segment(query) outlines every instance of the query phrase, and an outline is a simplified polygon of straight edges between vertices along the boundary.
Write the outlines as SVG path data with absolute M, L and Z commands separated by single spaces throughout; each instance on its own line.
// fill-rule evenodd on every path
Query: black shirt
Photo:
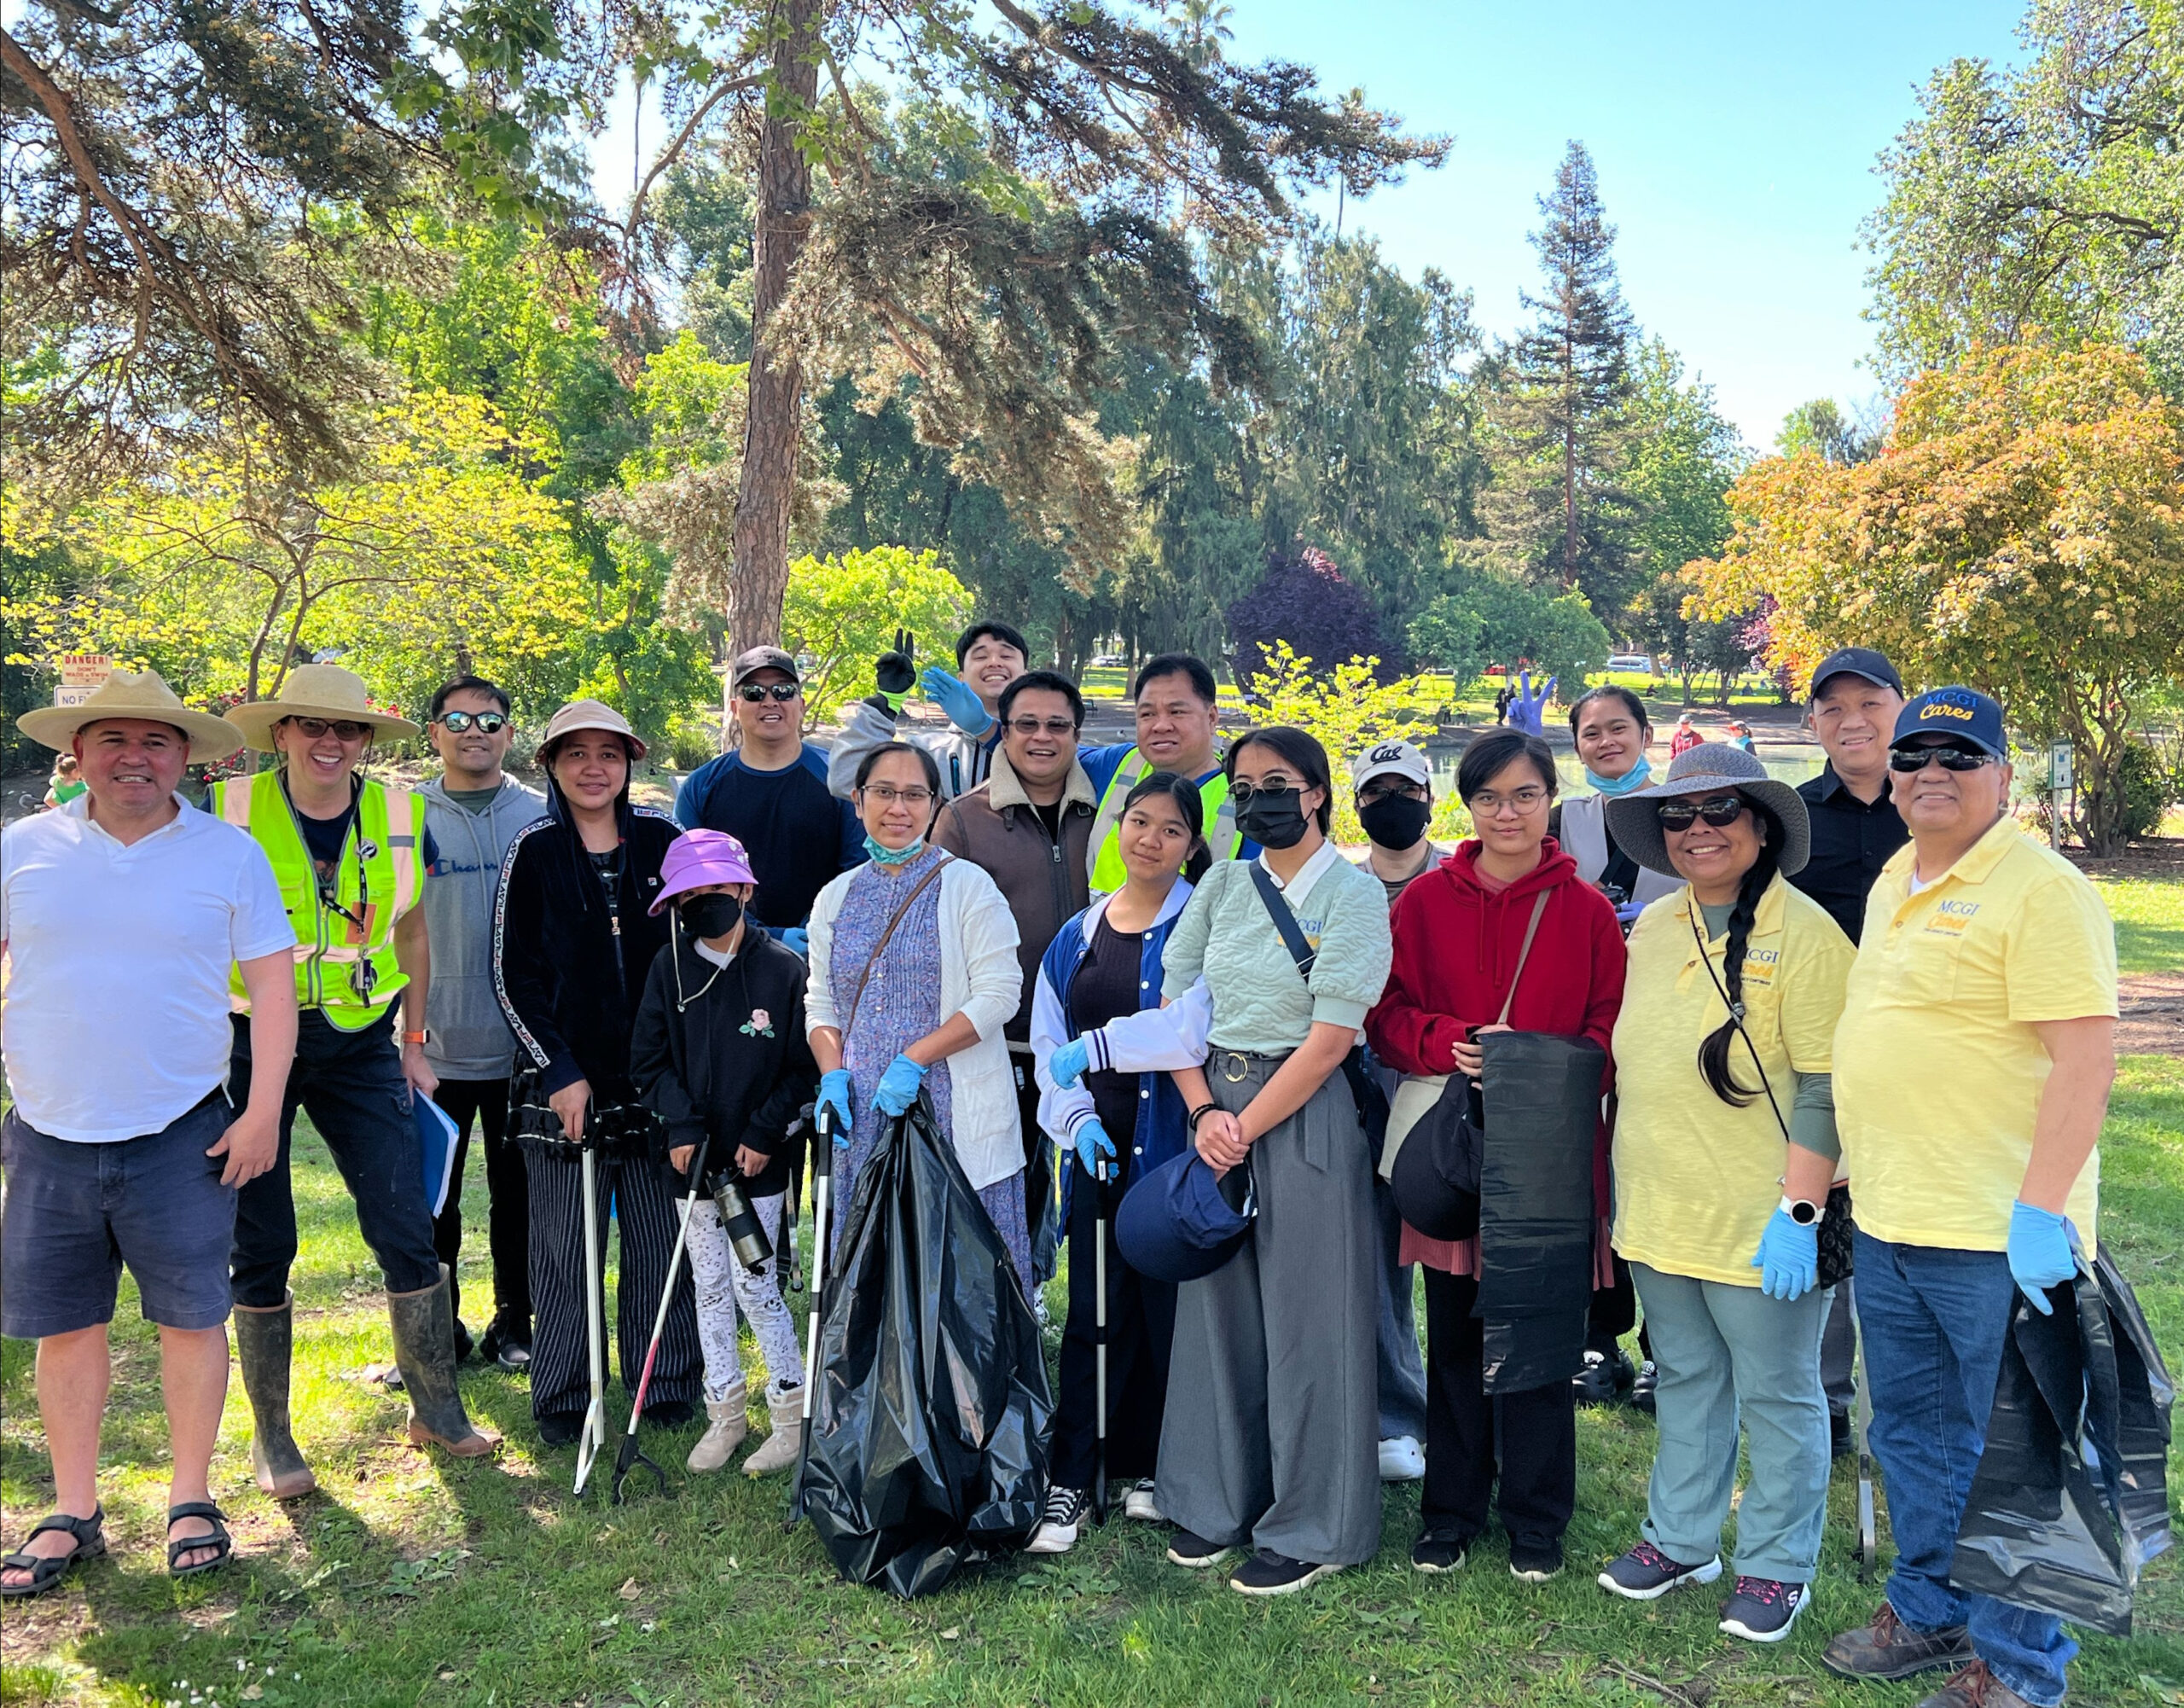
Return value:
M 1855 944 L 1859 941 L 1867 899 L 1884 865 L 1910 838 L 1886 784 L 1876 802 L 1866 803 L 1843 784 L 1830 764 L 1816 777 L 1798 787 L 1798 793 L 1805 802 L 1810 827 L 1811 852 L 1806 866 L 1788 880 L 1825 909 Z
M 837 874 L 864 862 L 863 830 L 851 804 L 828 792 L 826 754 L 807 746 L 797 761 L 777 771 L 754 770 L 737 751 L 710 761 L 687 778 L 677 795 L 675 816 L 686 829 L 703 828 L 728 833 L 743 843 L 758 883 L 748 909 L 752 919 L 775 931 L 805 924 L 818 892 Z
M 1117 932 L 1102 915 L 1070 989 L 1067 1004 L 1071 1019 L 1081 1033 L 1139 1010 L 1143 933 Z M 1127 1164 L 1136 1129 L 1140 1089 L 1138 1074 L 1091 1069 L 1083 1078 L 1101 1123 L 1117 1147 L 1118 1166 Z
M 294 813 L 322 890 L 332 892 L 346 841 L 356 815 L 357 790 L 353 788 L 350 805 L 336 817 L 327 819 L 314 818 L 298 810 Z M 438 863 L 438 849 L 428 828 L 425 833 L 421 854 L 427 869 Z

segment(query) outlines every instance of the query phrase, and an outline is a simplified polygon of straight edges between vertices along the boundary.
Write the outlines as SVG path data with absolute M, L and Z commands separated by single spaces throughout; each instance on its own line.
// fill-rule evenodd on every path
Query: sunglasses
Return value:
M 1736 822 L 1748 810 L 1747 804 L 1741 797 L 1732 795 L 1708 799 L 1695 804 L 1684 801 L 1664 802 L 1656 807 L 1657 819 L 1664 830 L 1687 830 L 1697 818 L 1711 827 L 1722 829 Z
M 772 684 L 746 683 L 739 686 L 735 691 L 743 700 L 755 704 L 762 702 L 770 697 L 776 702 L 786 702 L 799 697 L 801 693 L 800 683 L 775 683 Z
M 498 712 L 474 713 L 461 711 L 450 711 L 443 713 L 439 722 L 448 732 L 460 735 L 474 728 L 482 734 L 490 735 L 498 733 L 509 722 L 506 716 Z
M 1937 764 L 1949 771 L 1957 773 L 1969 772 L 1997 762 L 1994 754 L 1955 747 L 1924 747 L 1891 749 L 1888 758 L 1891 771 L 1909 774 L 1923 770 L 1929 764 Z
M 330 731 L 343 742 L 369 740 L 375 728 L 372 723 L 349 720 L 330 720 L 310 716 L 295 716 L 284 720 L 309 740 L 317 740 Z

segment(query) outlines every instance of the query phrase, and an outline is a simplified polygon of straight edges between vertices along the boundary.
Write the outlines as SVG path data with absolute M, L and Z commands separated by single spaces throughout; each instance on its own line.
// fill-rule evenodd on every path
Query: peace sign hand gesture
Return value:
M 1543 736 L 1544 708 L 1554 694 L 1560 677 L 1550 676 L 1535 695 L 1529 669 L 1521 671 L 1519 690 L 1513 698 L 1507 712 L 1507 720 L 1509 725 L 1534 736 Z

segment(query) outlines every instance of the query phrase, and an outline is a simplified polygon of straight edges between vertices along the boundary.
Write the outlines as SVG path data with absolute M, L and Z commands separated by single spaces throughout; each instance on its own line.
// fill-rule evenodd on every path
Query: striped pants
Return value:
M 590 1402 L 582 1178 L 579 1163 L 540 1157 L 534 1149 L 527 1161 L 530 1229 L 529 1268 L 535 1320 L 530 1378 L 533 1416 L 583 1413 Z M 670 1171 L 657 1159 L 601 1158 L 595 1165 L 602 1262 L 611 1211 L 620 1237 L 615 1333 L 624 1391 L 633 1398 L 675 1242 L 679 1209 Z M 647 1403 L 699 1401 L 701 1354 L 690 1275 L 686 1268 L 677 1279 L 676 1300 L 666 1319 Z

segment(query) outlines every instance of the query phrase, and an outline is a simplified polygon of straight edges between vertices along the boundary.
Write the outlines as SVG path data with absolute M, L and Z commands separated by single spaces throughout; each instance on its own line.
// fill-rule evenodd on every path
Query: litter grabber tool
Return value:
M 812 1203 L 812 1248 L 802 1409 L 803 1436 L 796 1473 L 791 1484 L 789 1515 L 785 1525 L 793 1529 L 802 1510 L 802 1491 L 811 1440 L 815 1395 L 820 1381 L 817 1351 L 825 1300 L 833 1152 L 834 1111 L 822 1103 L 815 1108 L 810 1155 Z
M 621 1504 L 625 1481 L 633 1467 L 642 1465 L 654 1476 L 659 1494 L 667 1493 L 667 1479 L 662 1468 L 641 1449 L 639 1427 L 650 1381 L 687 1247 L 691 1221 L 702 1187 L 711 1140 L 710 1132 L 697 1147 L 689 1176 L 690 1188 L 682 1205 L 677 1240 L 671 1258 L 625 1433 L 619 1447 L 611 1489 L 612 1502 Z
M 606 1351 L 604 1340 L 603 1265 L 594 1128 L 588 1119 L 580 1143 L 585 1269 L 584 1303 L 590 1378 L 590 1402 L 578 1438 L 573 1494 L 583 1495 L 594 1463 L 606 1440 Z
M 1107 1219 L 1107 1188 L 1112 1164 L 1103 1156 L 1095 1165 L 1093 1178 L 1095 1193 L 1094 1252 L 1095 1347 L 1095 1456 L 1093 1507 L 1095 1524 L 1103 1527 L 1107 1519 L 1108 1500 L 1107 1436 L 1108 1421 Z
M 1854 1362 L 1852 1392 L 1854 1434 L 1857 1461 L 1858 1577 L 1862 1583 L 1871 1582 L 1878 1564 L 1875 1494 L 1869 1438 L 1871 1405 L 1868 1376 L 1863 1352 L 1862 1331 L 1853 1310 Z

